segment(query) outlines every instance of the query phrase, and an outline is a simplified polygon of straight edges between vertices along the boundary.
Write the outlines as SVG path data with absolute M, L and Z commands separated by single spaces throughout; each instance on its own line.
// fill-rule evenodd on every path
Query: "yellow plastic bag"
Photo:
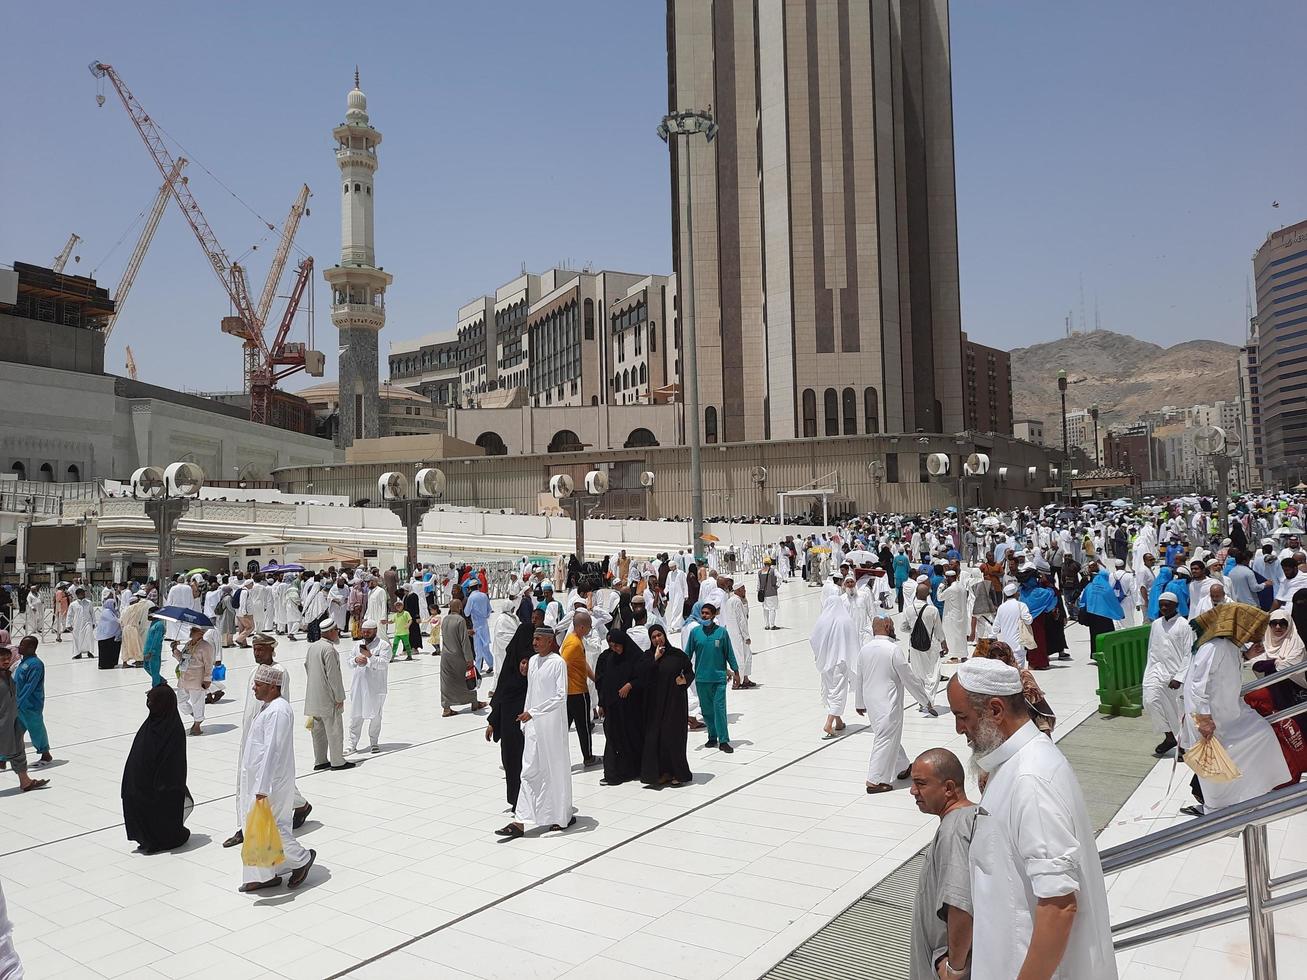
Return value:
M 1232 781 L 1240 776 L 1240 771 L 1223 745 L 1214 737 L 1201 739 L 1195 746 L 1185 752 L 1184 762 L 1200 777 L 1211 782 L 1222 783 Z
M 285 860 L 280 833 L 278 829 L 268 801 L 266 798 L 256 801 L 247 818 L 243 833 L 243 842 L 241 852 L 242 862 L 245 866 L 264 868 L 274 868 L 283 864 Z

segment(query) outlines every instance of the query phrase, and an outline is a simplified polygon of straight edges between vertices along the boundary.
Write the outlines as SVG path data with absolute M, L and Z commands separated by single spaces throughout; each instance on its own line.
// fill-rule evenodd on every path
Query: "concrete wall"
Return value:
M 70 326 L 60 323 L 34 320 L 9 314 L 0 314 L 0 348 L 7 360 L 37 366 L 98 375 L 104 371 L 104 336 L 99 330 Z
M 681 406 L 673 404 L 659 405 L 611 405 L 538 408 L 486 409 L 453 411 L 449 412 L 450 434 L 472 444 L 485 433 L 496 433 L 505 442 L 509 456 L 546 453 L 555 433 L 565 429 L 576 433 L 583 444 L 600 449 L 621 449 L 634 429 L 648 428 L 663 447 L 677 443 L 678 422 Z

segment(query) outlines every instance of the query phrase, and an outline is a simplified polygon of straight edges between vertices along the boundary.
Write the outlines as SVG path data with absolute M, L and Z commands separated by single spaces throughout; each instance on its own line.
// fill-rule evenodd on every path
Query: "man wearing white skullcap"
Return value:
M 346 694 L 341 672 L 341 658 L 336 646 L 340 633 L 340 626 L 334 618 L 329 617 L 319 622 L 320 639 L 309 646 L 305 660 L 307 684 L 304 708 L 305 715 L 312 719 L 312 738 L 315 760 L 314 770 L 353 768 L 354 763 L 345 761 L 343 750 L 343 710 Z
M 1021 623 L 1031 627 L 1033 618 L 1027 605 L 1019 599 L 1019 588 L 1015 582 L 1008 582 L 1003 589 L 1004 600 L 994 615 L 994 630 L 998 638 L 1008 645 L 1022 667 L 1026 667 L 1026 649 L 1021 639 Z
M 316 857 L 315 851 L 305 849 L 295 838 L 292 827 L 295 792 L 295 766 L 293 742 L 294 714 L 289 702 L 280 696 L 284 678 L 282 668 L 272 664 L 258 664 L 253 681 L 255 697 L 265 705 L 252 721 L 242 757 L 239 795 L 246 820 L 257 801 L 266 799 L 276 822 L 285 859 L 281 868 L 266 868 L 244 865 L 241 892 L 251 892 L 280 885 L 282 872 L 291 871 L 288 887 L 295 890 L 303 883 Z
M 932 701 L 940 679 L 941 658 L 949 653 L 949 646 L 939 610 L 931 598 L 929 577 L 922 575 L 917 578 L 915 596 L 905 604 L 902 621 L 903 632 L 908 638 L 908 663 L 927 695 L 920 709 L 923 713 Z
M 357 753 L 363 722 L 369 720 L 369 737 L 372 754 L 379 753 L 379 738 L 382 722 L 382 713 L 388 690 L 388 669 L 390 654 L 378 635 L 378 622 L 367 618 L 361 625 L 362 637 L 354 644 L 350 658 L 350 693 L 351 713 L 348 754 Z M 373 592 L 385 592 L 382 588 Z
M 958 733 L 965 735 L 973 751 L 972 762 L 988 775 L 983 797 L 984 817 L 977 821 L 970 852 L 974 919 L 971 976 L 978 977 L 1056 976 L 1060 980 L 1113 980 L 1117 972 L 1105 886 L 1092 825 L 1073 769 L 1052 740 L 1042 735 L 1031 721 L 1018 670 L 996 660 L 974 658 L 964 662 L 948 685 L 948 697 Z

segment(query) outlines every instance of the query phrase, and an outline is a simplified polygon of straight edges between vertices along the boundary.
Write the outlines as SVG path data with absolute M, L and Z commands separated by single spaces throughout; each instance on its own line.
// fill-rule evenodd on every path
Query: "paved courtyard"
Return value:
M 298 785 L 315 808 L 300 838 L 319 852 L 316 866 L 301 890 L 239 895 L 239 850 L 219 847 L 234 828 L 235 763 L 249 652 L 228 653 L 228 699 L 210 708 L 203 737 L 188 740 L 193 837 L 180 852 L 143 857 L 124 836 L 118 796 L 122 765 L 143 711 L 147 679 L 141 671 L 98 671 L 91 661 L 71 662 L 69 644 L 46 644 L 47 719 L 56 758 L 50 789 L 22 797 L 11 782 L 0 795 L 7 831 L 0 845 L 0 869 L 20 951 L 31 977 L 242 978 L 573 977 L 756 978 L 929 841 L 935 822 L 917 811 L 906 789 L 875 798 L 862 791 L 869 740 L 850 709 L 849 735 L 826 743 L 807 633 L 819 607 L 816 590 L 788 584 L 781 600 L 780 631 L 755 630 L 757 690 L 728 695 L 734 756 L 702 749 L 702 736 L 690 735 L 695 783 L 681 788 L 599 787 L 600 770 L 580 771 L 576 737 L 570 736 L 578 823 L 571 830 L 502 843 L 491 832 L 507 820 L 497 748 L 483 741 L 484 716 L 439 717 L 437 658 L 392 665 L 380 756 L 363 756 L 353 771 L 313 773 L 309 733 L 297 728 Z M 1239 976 L 1239 929 L 1208 932 L 1186 946 L 1157 946 L 1121 959 L 1126 977 Z M 1175 870 L 1113 887 L 1114 913 L 1165 901 L 1168 893 L 1220 888 L 1239 870 L 1235 847 L 1221 845 L 1222 863 L 1176 861 Z M 1094 710 L 1095 669 L 1087 665 L 1085 631 L 1073 630 L 1074 661 L 1040 676 L 1064 734 Z M 936 744 L 967 752 L 947 713 L 934 720 L 909 709 L 904 738 L 910 755 Z M 1150 809 L 1166 785 L 1161 765 L 1130 802 L 1110 842 L 1161 826 Z M 1307 864 L 1307 850 L 1271 831 L 1279 874 Z M 304 642 L 283 642 L 278 651 L 302 696 Z M 1235 969 L 1199 973 L 1216 960 L 1199 952 L 1215 945 L 1235 958 Z M 1301 912 L 1279 916 L 1291 944 L 1307 934 Z M 1183 801 L 1180 787 L 1160 810 L 1173 815 Z

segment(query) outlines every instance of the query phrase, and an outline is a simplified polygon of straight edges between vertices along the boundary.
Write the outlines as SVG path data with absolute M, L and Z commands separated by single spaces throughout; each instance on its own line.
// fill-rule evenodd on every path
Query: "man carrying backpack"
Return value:
M 903 628 L 908 637 L 908 661 L 914 674 L 932 700 L 940 679 L 941 660 L 949 653 L 939 610 L 931 599 L 930 578 L 923 574 L 916 579 L 915 597 L 904 605 L 903 618 Z M 925 712 L 925 708 L 920 706 L 919 711 Z

